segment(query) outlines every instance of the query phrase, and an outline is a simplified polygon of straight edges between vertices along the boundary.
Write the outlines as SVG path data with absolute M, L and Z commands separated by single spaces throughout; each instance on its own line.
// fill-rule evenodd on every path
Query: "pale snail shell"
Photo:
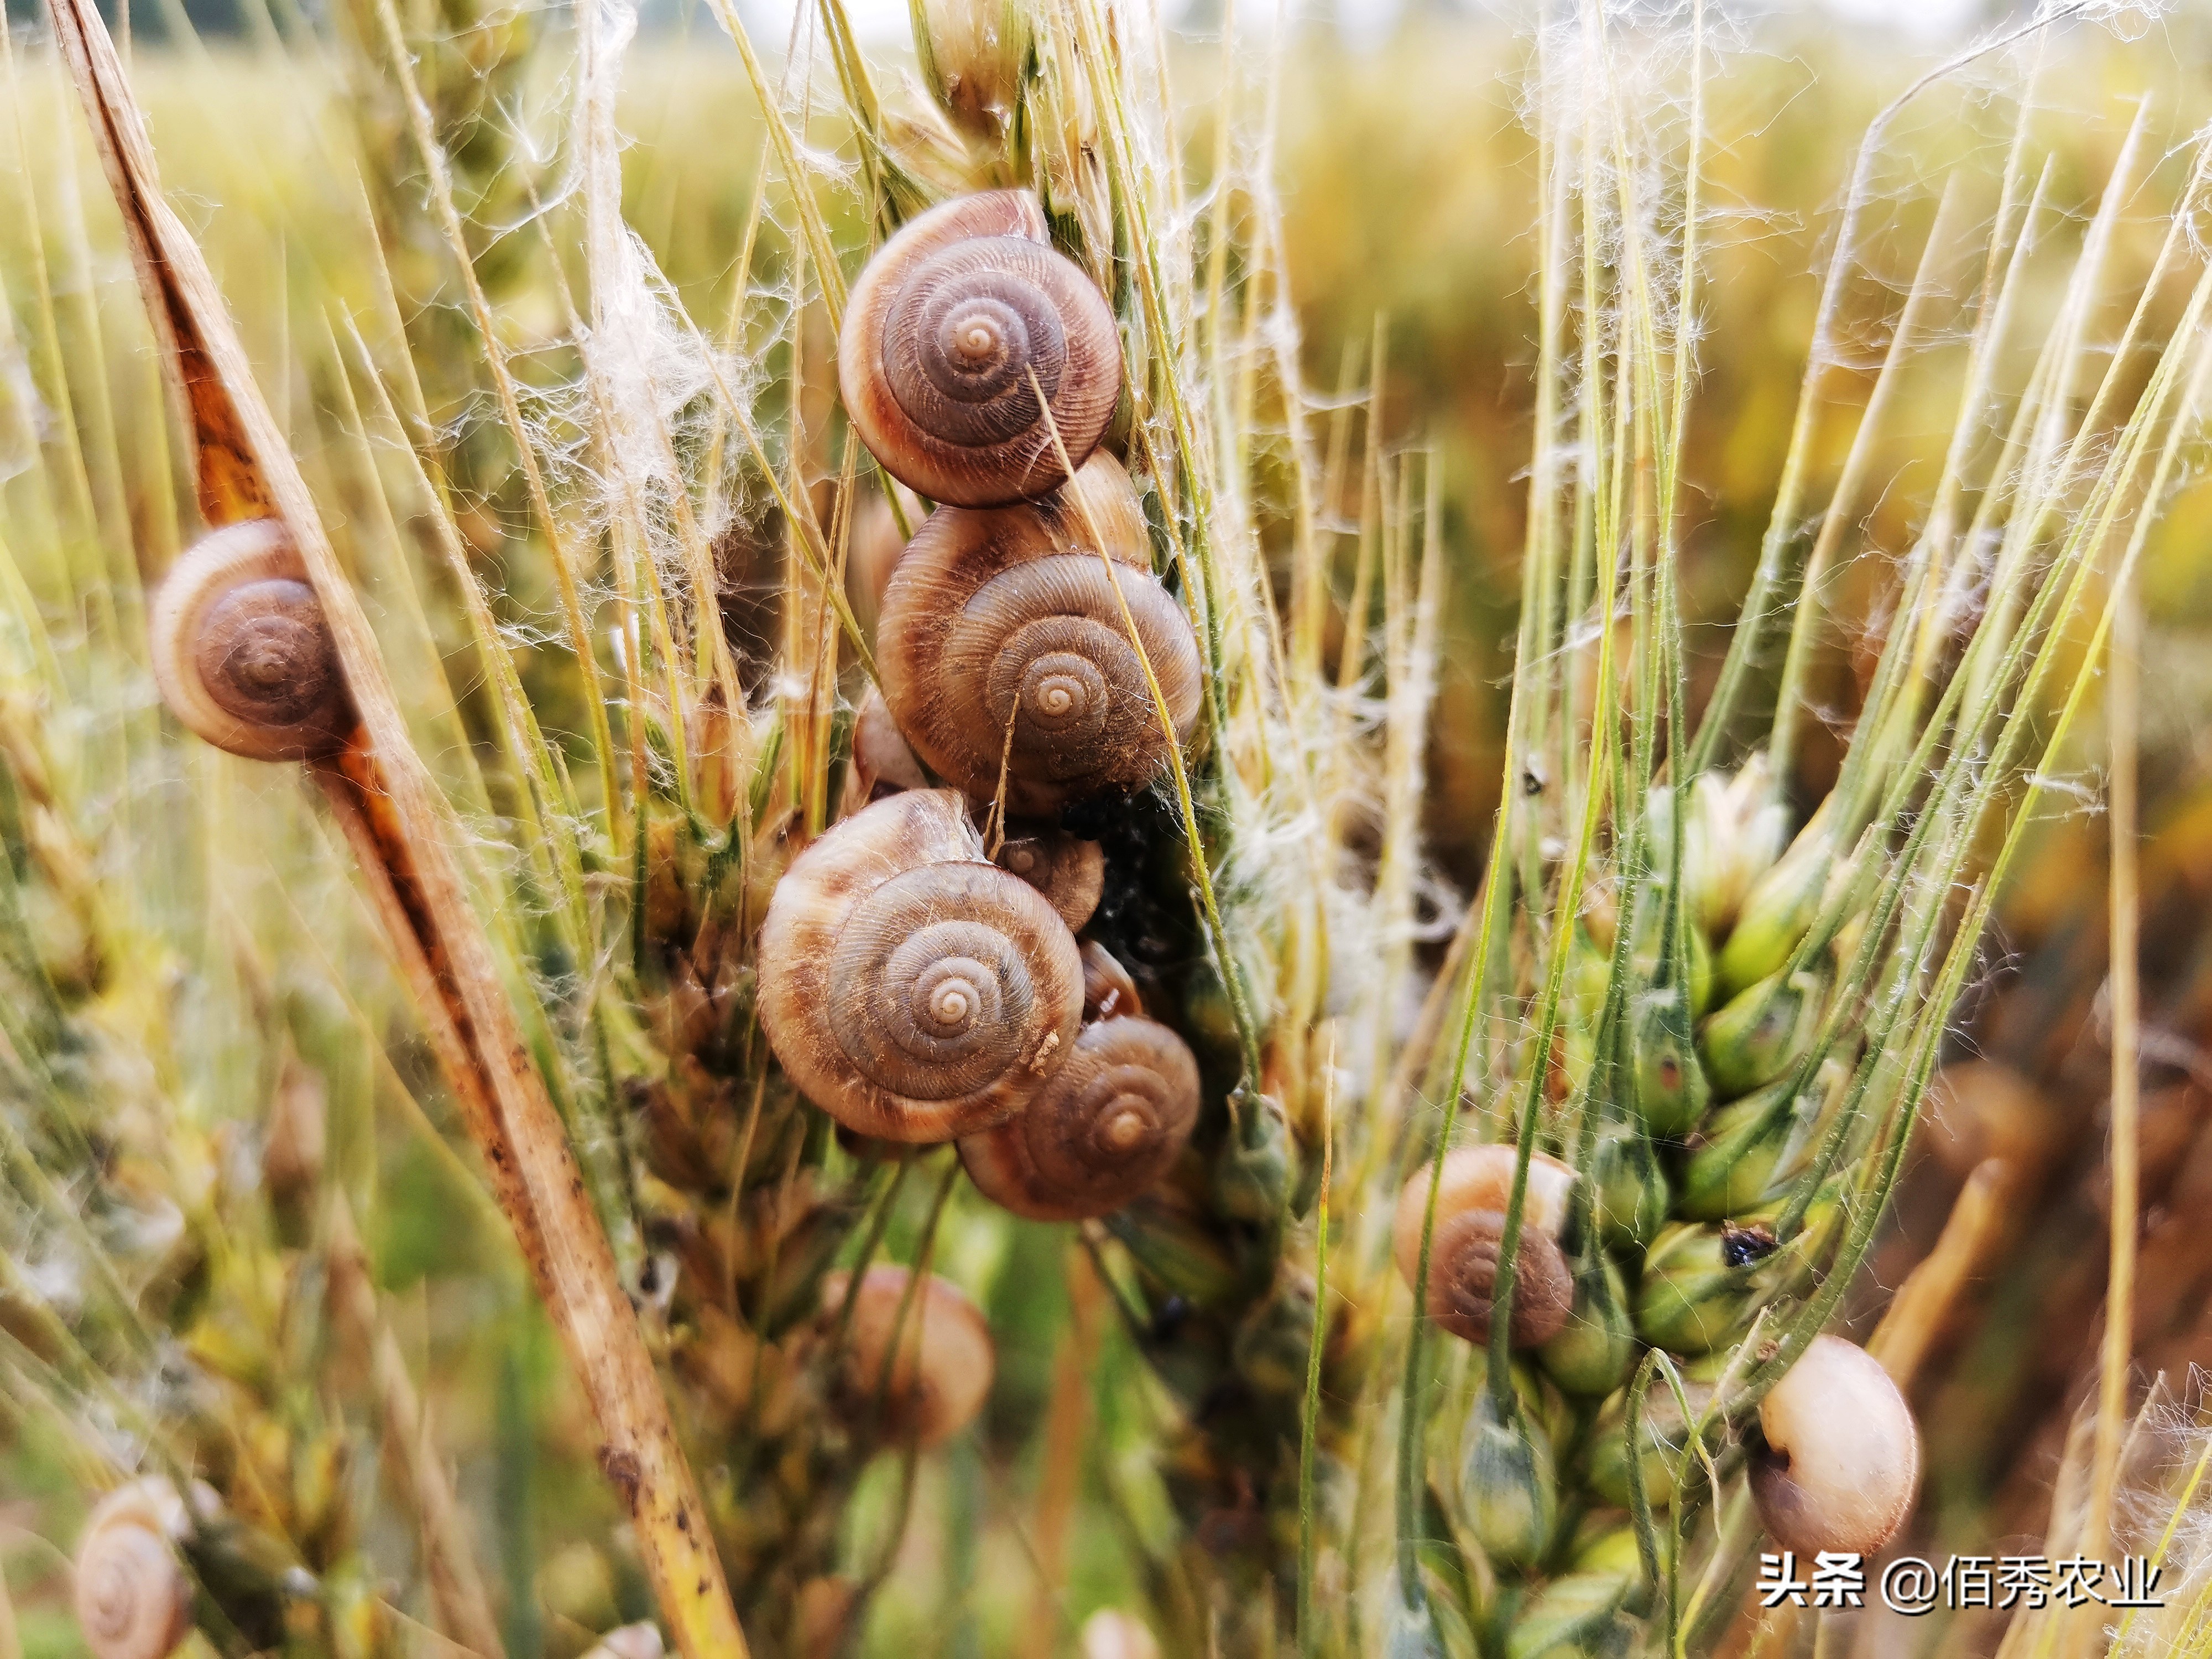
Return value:
M 1042 207 L 1032 192 L 1007 190 L 963 196 L 919 216 L 890 239 L 862 271 L 852 289 L 838 347 L 839 380 L 845 406 L 865 445 L 892 476 L 933 501 L 963 506 L 1000 506 L 1051 490 L 1066 478 L 1059 448 L 1079 468 L 1103 437 L 1121 390 L 1119 330 L 1105 297 L 1082 268 L 1053 249 Z
M 1080 929 L 1094 914 L 1103 891 L 1104 855 L 1100 844 L 1061 830 L 1050 828 L 1021 830 L 1009 836 L 998 848 L 993 861 L 1038 890 L 1073 931 Z
M 180 723 L 216 748 L 259 761 L 300 761 L 327 755 L 342 747 L 356 720 L 328 623 L 288 532 L 276 519 L 261 519 L 229 525 L 202 538 L 172 567 L 155 598 L 149 625 L 153 672 L 164 700 Z
M 971 1180 L 984 1195 L 1015 1214 L 1037 1220 L 1084 1219 L 1111 1214 L 1155 1185 L 1181 1154 L 1198 1116 L 1200 1081 L 1195 1061 L 1183 1040 L 1164 1024 L 1138 1017 L 1103 1019 L 1084 1027 L 1069 1060 L 1025 1109 L 1006 1123 L 959 1141 L 959 1154 Z
M 1759 1419 L 1765 1443 L 1751 1458 L 1750 1484 L 1761 1524 L 1778 1545 L 1808 1558 L 1830 1551 L 1872 1557 L 1901 1528 L 1917 1493 L 1920 1471 L 1919 1438 L 1910 1406 L 1880 1362 L 1856 1346 L 1838 1336 L 1818 1335 L 1761 1402 Z
M 1427 1314 L 1450 1334 L 1476 1344 L 1488 1340 L 1493 1310 L 1492 1296 L 1504 1221 L 1517 1156 L 1511 1146 L 1486 1145 L 1458 1148 L 1446 1155 L 1437 1191 L 1427 1285 L 1423 1293 Z M 1565 1326 L 1573 1301 L 1573 1275 L 1558 1240 L 1575 1176 L 1568 1166 L 1542 1153 L 1532 1153 L 1516 1257 L 1511 1339 L 1514 1347 L 1539 1347 Z M 1418 1285 L 1421 1233 L 1429 1206 L 1431 1171 L 1426 1165 L 1416 1170 L 1401 1192 L 1394 1218 L 1392 1253 L 1407 1285 Z
M 182 1644 L 191 1630 L 192 1586 L 176 1547 L 191 1528 L 185 1503 L 167 1480 L 151 1477 L 131 1482 L 106 1494 L 93 1510 L 77 1547 L 74 1566 L 74 1603 L 85 1645 L 95 1659 L 162 1659 Z
M 1003 770 L 1009 812 L 1048 817 L 1066 802 L 1111 789 L 1148 786 L 1168 763 L 1170 750 L 1144 670 L 1149 662 L 1179 742 L 1188 738 L 1200 710 L 1201 684 L 1197 642 L 1186 613 L 1151 573 L 1149 538 L 1133 490 L 1118 462 L 1097 455 L 1065 490 L 1022 507 L 993 510 L 939 509 L 923 525 L 887 586 L 877 647 L 884 695 L 899 728 L 919 757 L 939 776 L 981 799 L 996 799 Z M 1110 565 L 1093 544 L 1089 526 L 1095 525 Z M 1142 657 L 1129 636 L 1133 618 Z
M 657 1626 L 648 1621 L 623 1626 L 606 1632 L 585 1656 L 583 1659 L 661 1659 L 665 1651 L 665 1641 Z
M 775 890 L 760 934 L 757 1001 L 762 1024 L 783 1068 L 807 1098 L 857 1133 L 905 1142 L 938 1142 L 982 1130 L 1021 1109 L 1068 1056 L 1077 1036 L 1083 988 L 1079 951 L 1065 924 L 1036 890 L 987 861 L 960 795 L 928 789 L 891 795 L 838 823 L 794 860 Z
M 841 1381 L 849 1407 L 864 1418 L 882 1399 L 884 1431 L 894 1440 L 912 1440 L 924 1450 L 944 1443 L 974 1419 L 988 1394 L 995 1370 L 995 1346 L 982 1313 L 957 1287 L 934 1274 L 927 1275 L 909 1302 L 910 1269 L 884 1263 L 866 1269 L 857 1292 L 842 1359 Z M 840 1271 L 823 1279 L 824 1316 L 833 1321 L 845 1297 L 850 1275 Z
M 1133 1615 L 1115 1609 L 1099 1609 L 1086 1620 L 1079 1634 L 1080 1659 L 1159 1659 L 1159 1647 L 1149 1628 Z

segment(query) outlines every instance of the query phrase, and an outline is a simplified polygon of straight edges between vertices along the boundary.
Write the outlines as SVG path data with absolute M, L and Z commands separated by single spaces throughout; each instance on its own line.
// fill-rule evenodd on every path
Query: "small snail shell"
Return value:
M 1472 1343 L 1488 1340 L 1499 1249 L 1516 1165 L 1516 1152 L 1511 1146 L 1487 1145 L 1459 1148 L 1446 1155 L 1437 1190 L 1425 1303 L 1429 1316 L 1452 1334 Z M 1575 1176 L 1568 1166 L 1542 1153 L 1532 1153 L 1516 1258 L 1511 1339 L 1515 1347 L 1539 1347 L 1564 1328 L 1572 1307 L 1574 1278 L 1557 1239 Z M 1431 1172 L 1425 1167 L 1416 1171 L 1401 1192 L 1394 1218 L 1392 1253 L 1408 1285 L 1417 1285 L 1422 1229 L 1429 1204 Z
M 1046 829 L 1013 835 L 1001 843 L 993 861 L 1027 882 L 1042 894 L 1072 931 L 1082 928 L 1095 911 L 1103 890 L 1104 855 L 1099 844 L 1058 830 Z
M 928 787 L 926 775 L 896 726 L 879 691 L 870 690 L 856 714 L 852 738 L 853 800 L 864 805 L 881 794 Z
M 1878 1360 L 1845 1339 L 1819 1335 L 1760 1403 L 1759 1419 L 1765 1446 L 1753 1456 L 1749 1481 L 1764 1528 L 1784 1547 L 1811 1558 L 1825 1551 L 1870 1556 L 1879 1552 L 1902 1527 L 1917 1495 L 1920 1470 L 1919 1439 L 1909 1404 Z
M 1006 1123 L 959 1141 L 960 1158 L 980 1192 L 1013 1213 L 1040 1221 L 1079 1219 L 1109 1215 L 1156 1184 L 1181 1154 L 1197 1117 L 1200 1085 L 1195 1062 L 1188 1047 L 1173 1030 L 1150 1019 L 1121 1017 L 1085 1026 L 1070 1058 L 1027 1108 Z
M 907 536 L 899 530 L 899 520 L 882 489 L 865 490 L 853 509 L 845 555 L 845 587 L 855 620 L 862 629 L 872 635 L 884 586 L 906 546 Z M 908 525 L 919 523 L 925 515 L 912 492 L 886 480 L 884 487 L 896 493 Z
M 228 526 L 204 538 L 176 562 L 161 585 L 150 619 L 151 663 L 162 697 L 180 723 L 217 748 L 253 759 L 294 762 L 331 753 L 341 746 L 356 720 L 336 649 L 319 600 L 285 528 L 276 520 L 262 519 Z
M 648 1621 L 623 1626 L 606 1632 L 585 1656 L 583 1659 L 661 1659 L 665 1651 L 665 1642 L 657 1626 Z
M 847 1651 L 846 1640 L 861 1598 L 861 1587 L 856 1580 L 845 1575 L 828 1574 L 810 1578 L 800 1585 L 792 1605 L 793 1659 L 839 1659 Z
M 1159 1659 L 1159 1648 L 1149 1628 L 1132 1614 L 1113 1609 L 1099 1609 L 1086 1620 L 1079 1634 L 1081 1659 Z
M 1082 943 L 1081 958 L 1084 983 L 1084 1018 L 1087 1021 L 1142 1015 L 1143 1008 L 1136 982 L 1121 963 L 1095 940 Z
M 261 1161 L 262 1177 L 270 1193 L 282 1203 L 310 1193 L 322 1176 L 327 1146 L 327 1092 L 321 1077 L 294 1057 L 286 1057 L 265 1122 Z
M 898 726 L 921 760 L 941 777 L 981 799 L 994 798 L 1004 769 L 1009 811 L 1050 817 L 1066 802 L 1113 788 L 1146 786 L 1169 761 L 1169 748 L 1143 668 L 1148 659 L 1179 740 L 1188 736 L 1200 710 L 1200 669 L 1195 638 L 1183 610 L 1150 573 L 1149 542 L 1133 491 L 1119 464 L 1101 454 L 1086 465 L 1069 489 L 1023 507 L 987 511 L 940 508 L 922 526 L 887 586 L 877 643 L 884 695 Z M 1096 525 L 1115 574 L 1110 583 L 1085 525 Z M 1141 661 L 1128 634 L 1131 617 L 1145 653 Z
M 1083 978 L 1076 941 L 1048 902 L 1030 886 L 987 862 L 960 796 L 948 790 L 893 794 L 836 825 L 793 861 L 772 896 L 760 936 L 757 1000 L 761 1019 L 775 1054 L 802 1093 L 860 1134 L 905 1142 L 935 1142 L 982 1130 L 1022 1108 L 1066 1058 L 1078 1034 Z
M 870 1267 L 862 1276 L 846 1339 L 841 1379 L 849 1407 L 865 1418 L 883 1398 L 884 1427 L 895 1440 L 912 1439 L 923 1449 L 941 1444 L 973 1420 L 988 1394 L 995 1368 L 995 1346 L 982 1313 L 950 1281 L 929 1274 L 899 1318 L 913 1276 L 906 1267 L 885 1264 Z M 844 1298 L 850 1275 L 836 1272 L 823 1279 L 824 1313 L 833 1320 Z
M 866 446 L 892 476 L 932 500 L 962 506 L 999 506 L 1047 492 L 1065 480 L 1053 429 L 1073 465 L 1079 467 L 1103 435 L 1122 386 L 1119 333 L 1107 299 L 1081 268 L 1051 247 L 1048 224 L 1037 197 L 1025 191 L 997 191 L 959 198 L 917 216 L 887 242 L 861 273 L 853 288 L 839 343 L 839 380 L 845 405 Z M 1039 387 L 1053 417 L 1048 426 L 1036 398 Z
M 94 1509 L 80 1539 L 75 1559 L 75 1605 L 84 1643 L 94 1659 L 162 1659 L 182 1644 L 191 1628 L 192 1586 L 178 1554 L 177 1544 L 191 1529 L 185 1503 L 167 1480 L 148 1477 L 109 1492 Z

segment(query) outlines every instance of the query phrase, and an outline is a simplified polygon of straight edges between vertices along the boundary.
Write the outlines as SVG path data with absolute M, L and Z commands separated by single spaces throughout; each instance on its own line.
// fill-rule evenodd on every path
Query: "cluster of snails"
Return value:
M 1063 807 L 1154 783 L 1197 717 L 1201 672 L 1191 622 L 1153 572 L 1150 532 L 1133 482 L 1101 444 L 1121 390 L 1120 338 L 1108 301 L 1080 267 L 1052 247 L 1041 204 L 1025 191 L 959 198 L 917 217 L 886 244 L 854 284 L 839 347 L 840 383 L 854 428 L 888 474 L 937 504 L 891 568 L 874 609 L 878 681 L 854 721 L 853 811 L 796 857 L 775 888 L 759 936 L 757 1009 L 773 1051 L 799 1091 L 854 1134 L 907 1144 L 952 1142 L 977 1189 L 1014 1214 L 1047 1221 L 1109 1215 L 1158 1182 L 1184 1150 L 1199 1112 L 1199 1066 L 1181 1036 L 1145 1013 L 1133 980 L 1099 943 L 1078 939 L 1101 900 L 1103 849 L 1057 825 Z M 901 1270 L 875 1268 L 860 1283 L 851 1328 L 875 1330 L 907 1301 L 935 1314 L 920 1340 L 951 1364 L 893 1363 L 884 1338 L 850 1344 L 851 1384 L 885 1379 L 908 1425 L 925 1443 L 980 1405 L 981 1390 L 953 1383 L 960 1356 L 988 1370 L 988 1337 L 949 1285 L 909 1297 Z
M 1648 1398 L 1639 1447 L 1629 1447 L 1629 1381 L 1645 1347 L 1670 1352 L 1693 1413 L 1703 1411 L 1760 1306 L 1802 1287 L 1841 1215 L 1832 1182 L 1819 1182 L 1816 1147 L 1839 1120 L 1850 1056 L 1840 1044 L 1814 1065 L 1810 1056 L 1834 945 L 1815 921 L 1833 878 L 1818 819 L 1785 851 L 1757 763 L 1733 778 L 1707 775 L 1692 795 L 1679 861 L 1646 885 L 1626 939 L 1606 935 L 1615 917 L 1586 915 L 1547 1085 L 1555 1098 L 1581 1102 L 1574 1128 L 1527 1152 L 1501 1142 L 1460 1146 L 1417 1170 L 1401 1193 L 1394 1224 L 1394 1260 L 1437 1328 L 1480 1348 L 1492 1343 L 1507 1222 L 1520 1183 L 1505 1345 L 1514 1356 L 1510 1390 L 1486 1389 L 1460 1431 L 1459 1500 L 1471 1532 L 1501 1570 L 1546 1576 L 1507 1645 L 1517 1656 L 1550 1652 L 1569 1611 L 1597 1625 L 1622 1614 L 1641 1570 L 1615 1547 L 1632 1497 L 1631 1457 L 1654 1504 L 1669 1504 L 1685 1429 L 1680 1401 L 1662 1384 Z M 1766 1395 L 1748 1445 L 1751 1490 L 1764 1527 L 1783 1548 L 1876 1553 L 1905 1522 L 1917 1487 L 1920 1447 L 1910 1407 L 1877 1361 L 1846 1340 L 1821 1335 Z M 1616 957 L 1629 963 L 1629 994 L 1606 995 Z M 1673 833 L 1664 801 L 1655 810 L 1654 846 Z M 1585 1491 L 1595 1508 L 1560 1502 L 1570 1486 Z M 1707 1012 L 1717 981 L 1726 1000 Z

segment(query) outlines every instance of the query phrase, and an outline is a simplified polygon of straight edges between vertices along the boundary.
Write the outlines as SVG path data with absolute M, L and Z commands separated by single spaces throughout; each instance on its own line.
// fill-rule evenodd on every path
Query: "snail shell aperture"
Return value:
M 300 761 L 332 753 L 342 746 L 356 720 L 328 623 L 288 532 L 274 519 L 231 524 L 204 537 L 179 560 L 161 584 L 149 623 L 153 669 L 164 700 L 180 722 L 211 744 L 242 757 L 269 761 Z
M 988 1323 L 974 1303 L 949 1280 L 929 1274 L 909 1296 L 915 1276 L 906 1267 L 881 1263 L 865 1271 L 856 1295 L 842 1356 L 842 1389 L 849 1410 L 865 1420 L 881 1401 L 881 1429 L 891 1440 L 912 1440 L 923 1449 L 941 1444 L 973 1420 L 988 1396 L 995 1371 L 995 1348 Z M 842 1272 L 829 1274 L 822 1284 L 825 1318 L 834 1319 L 846 1296 L 850 1275 Z
M 1180 1155 L 1198 1115 L 1200 1081 L 1194 1059 L 1181 1037 L 1164 1025 L 1139 1017 L 1101 1020 L 1084 1028 L 1069 1060 L 1023 1112 L 990 1132 L 961 1139 L 959 1156 L 978 1189 L 1001 1206 L 1030 1219 L 1060 1220 L 1094 1218 L 1111 1213 L 1156 1184 Z
M 888 585 L 877 643 L 884 695 L 900 730 L 935 774 L 981 799 L 994 798 L 1003 769 L 1010 812 L 1048 817 L 1066 802 L 1114 788 L 1139 788 L 1153 781 L 1170 755 L 1144 670 L 1148 660 L 1179 740 L 1187 738 L 1199 714 L 1201 684 L 1197 642 L 1185 612 L 1151 573 L 1149 539 L 1133 490 L 1118 463 L 1097 455 L 1065 490 L 1023 507 L 989 510 L 940 508 L 923 525 Z M 1103 562 L 1085 526 L 1096 526 L 1111 564 Z M 1133 618 L 1142 659 L 1129 637 Z
M 1076 1039 L 1083 993 L 1079 950 L 1062 920 L 1032 887 L 987 861 L 961 796 L 946 790 L 895 793 L 836 825 L 793 861 L 775 890 L 762 927 L 757 1006 L 769 1040 L 783 1067 L 806 1097 L 856 1133 L 890 1140 L 935 1143 L 984 1129 L 1023 1108 L 1066 1059 Z
M 844 403 L 865 444 L 889 473 L 928 498 L 960 506 L 999 506 L 1051 490 L 1066 477 L 1053 436 L 1054 428 L 1072 465 L 1079 467 L 1103 434 L 1121 389 L 1119 331 L 1106 298 L 1083 269 L 1052 248 L 1043 209 L 1034 193 L 1008 189 L 958 198 L 917 216 L 882 247 L 854 284 L 839 343 L 839 379 Z M 1041 387 L 1052 419 L 1048 425 L 1036 400 Z
M 192 1588 L 176 1547 L 191 1528 L 184 1501 L 167 1479 L 146 1478 L 119 1487 L 102 1498 L 88 1519 L 75 1554 L 75 1605 L 84 1643 L 94 1659 L 163 1659 L 182 1644 L 191 1628 Z

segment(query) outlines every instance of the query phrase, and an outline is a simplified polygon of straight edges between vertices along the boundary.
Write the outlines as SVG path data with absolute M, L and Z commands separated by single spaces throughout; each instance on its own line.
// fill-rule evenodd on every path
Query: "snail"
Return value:
M 1759 1421 L 1764 1445 L 1754 1450 L 1750 1474 L 1752 1493 L 1762 1525 L 1780 1546 L 1809 1558 L 1828 1551 L 1870 1557 L 1886 1546 L 1904 1523 L 1917 1495 L 1920 1469 L 1919 1436 L 1908 1403 L 1880 1361 L 1848 1340 L 1825 1334 L 1817 1337 L 1760 1403 Z
M 256 760 L 300 761 L 332 753 L 343 745 L 356 720 L 331 634 L 287 530 L 275 519 L 234 523 L 207 535 L 179 560 L 160 586 L 150 622 L 151 664 L 163 699 L 179 722 L 216 747 Z
M 995 1346 L 982 1314 L 957 1286 L 932 1273 L 910 1294 L 915 1277 L 906 1267 L 884 1264 L 869 1267 L 861 1276 L 844 1340 L 840 1376 L 848 1407 L 865 1421 L 877 1420 L 888 1437 L 927 1449 L 944 1443 L 974 1419 L 988 1394 L 995 1368 Z M 834 1322 L 845 1299 L 851 1276 L 840 1271 L 823 1279 L 824 1315 Z
M 1064 804 L 1112 788 L 1136 789 L 1152 782 L 1170 753 L 1144 668 L 1149 662 L 1179 742 L 1188 738 L 1200 710 L 1201 666 L 1188 616 L 1151 573 L 1148 532 L 1133 488 L 1118 462 L 1094 456 L 1068 487 L 1030 505 L 995 510 L 940 508 L 923 525 L 887 586 L 877 643 L 884 695 L 900 730 L 921 761 L 945 781 L 984 800 L 996 798 L 1004 773 L 1006 810 L 1017 815 L 1053 817 Z M 1114 577 L 1091 535 L 1103 538 Z M 1131 620 L 1144 657 L 1131 642 Z
M 853 507 L 845 554 L 844 584 L 854 617 L 862 629 L 872 635 L 884 587 L 905 548 L 907 538 L 899 529 L 901 512 L 908 524 L 919 523 L 924 515 L 913 493 L 886 480 L 882 489 L 863 492 Z M 896 509 L 890 496 L 896 495 Z
M 1085 941 L 1081 947 L 1081 962 L 1084 978 L 1083 1017 L 1086 1021 L 1140 1014 L 1144 1012 L 1136 982 L 1121 963 L 1095 941 Z
M 586 1654 L 583 1659 L 661 1659 L 665 1651 L 665 1642 L 657 1626 L 649 1621 L 625 1625 L 606 1632 Z
M 801 1583 L 792 1603 L 793 1659 L 842 1659 L 854 1618 L 862 1599 L 860 1584 L 848 1575 L 823 1573 Z
M 1486 1145 L 1459 1148 L 1446 1155 L 1437 1191 L 1425 1302 L 1428 1316 L 1453 1334 L 1476 1344 L 1488 1340 L 1499 1248 L 1517 1153 L 1511 1145 Z M 1540 1347 L 1563 1328 L 1572 1309 L 1573 1274 L 1558 1240 L 1574 1176 L 1568 1166 L 1542 1153 L 1531 1154 L 1516 1258 L 1511 1340 L 1516 1348 Z M 1393 1252 L 1401 1276 L 1410 1286 L 1418 1284 L 1421 1237 L 1430 1199 L 1431 1171 L 1419 1169 L 1402 1190 L 1393 1222 Z
M 74 1601 L 84 1643 L 94 1659 L 162 1659 L 182 1644 L 191 1630 L 192 1584 L 178 1553 L 178 1545 L 191 1528 L 185 1504 L 168 1480 L 149 1476 L 106 1493 L 90 1515 L 76 1553 Z
M 896 726 L 879 691 L 871 690 L 858 708 L 853 730 L 851 758 L 853 775 L 848 798 L 862 806 L 887 793 L 928 787 L 927 777 Z
M 1072 931 L 1080 929 L 1094 913 L 1103 892 L 1104 856 L 1100 844 L 1055 829 L 1041 829 L 1012 836 L 1000 845 L 993 861 L 1023 879 L 1043 895 Z
M 982 1130 L 1021 1109 L 1066 1059 L 1077 1037 L 1083 988 L 1079 947 L 1060 918 L 1031 886 L 988 862 L 961 796 L 948 790 L 896 793 L 839 823 L 795 859 L 775 890 L 760 934 L 757 1000 L 763 1026 L 784 1070 L 807 1098 L 857 1133 L 904 1142 L 935 1142 Z
M 842 400 L 864 443 L 890 475 L 931 500 L 969 507 L 1004 505 L 1050 491 L 1066 477 L 1059 451 L 1079 468 L 1103 436 L 1121 388 L 1121 342 L 1110 305 L 1083 269 L 1052 248 L 1042 205 L 1032 192 L 1008 189 L 961 197 L 918 216 L 889 240 L 863 270 L 851 291 L 837 354 Z
M 1081 1659 L 1158 1659 L 1160 1649 L 1149 1627 L 1131 1613 L 1103 1607 L 1089 1616 L 1079 1633 Z
M 971 1180 L 985 1196 L 1017 1215 L 1040 1220 L 1083 1219 L 1109 1215 L 1156 1184 L 1181 1154 L 1197 1117 L 1200 1085 L 1195 1060 L 1182 1038 L 1166 1026 L 1143 1018 L 1126 1017 L 1097 1020 L 1083 1028 L 1070 1057 L 1023 1112 L 1002 1125 L 959 1141 L 959 1154 Z

